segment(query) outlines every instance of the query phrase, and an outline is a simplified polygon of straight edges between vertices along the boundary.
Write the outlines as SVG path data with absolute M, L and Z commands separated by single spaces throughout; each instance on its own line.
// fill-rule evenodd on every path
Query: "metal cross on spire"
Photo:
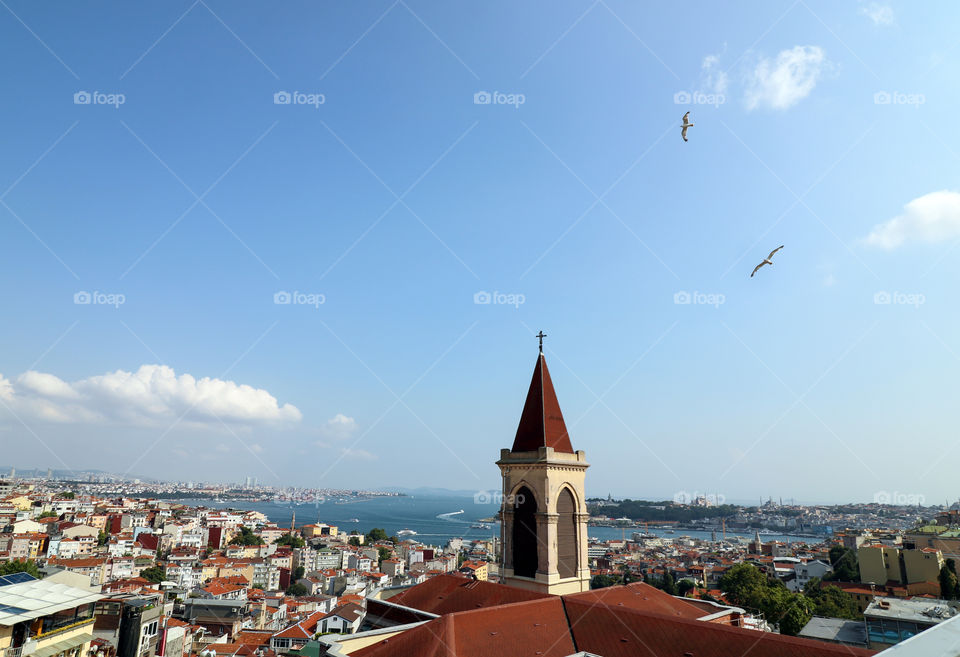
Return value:
M 543 349 L 543 338 L 548 336 L 542 332 L 542 329 L 536 336 L 539 340 L 539 350 L 542 355 Z

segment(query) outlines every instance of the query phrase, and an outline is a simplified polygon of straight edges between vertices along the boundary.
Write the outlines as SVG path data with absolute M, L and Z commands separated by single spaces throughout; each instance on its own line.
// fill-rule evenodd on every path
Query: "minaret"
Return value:
M 587 552 L 587 513 L 584 491 L 585 472 L 588 466 L 584 452 L 573 450 L 542 351 L 542 339 L 545 335 L 541 332 L 538 336 L 541 342 L 540 349 L 512 449 L 502 449 L 498 465 L 502 474 L 501 541 L 503 552 L 503 582 L 511 586 L 553 594 L 563 594 L 590 590 L 590 574 Z

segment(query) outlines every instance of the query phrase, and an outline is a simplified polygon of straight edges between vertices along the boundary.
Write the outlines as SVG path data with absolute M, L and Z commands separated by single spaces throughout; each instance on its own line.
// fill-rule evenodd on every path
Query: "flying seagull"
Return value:
M 769 255 L 759 264 L 755 268 L 751 274 L 751 277 L 763 266 L 768 264 L 772 266 L 773 264 L 772 259 L 775 253 L 785 246 L 781 245 L 769 253 Z
M 688 118 L 690 113 L 688 110 L 683 117 L 683 122 L 681 126 L 681 134 L 684 141 L 687 142 L 687 129 L 695 124 L 688 121 Z

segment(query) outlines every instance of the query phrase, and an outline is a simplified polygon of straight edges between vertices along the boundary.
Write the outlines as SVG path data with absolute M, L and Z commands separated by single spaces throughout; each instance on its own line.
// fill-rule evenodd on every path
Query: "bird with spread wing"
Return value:
M 772 259 L 775 254 L 785 246 L 781 245 L 769 253 L 769 254 L 761 263 L 757 265 L 753 271 L 750 276 L 753 277 L 758 270 L 765 265 L 773 265 Z
M 688 110 L 684 115 L 682 120 L 681 131 L 681 135 L 684 141 L 687 142 L 687 132 L 688 128 L 693 126 L 694 123 L 689 122 L 688 118 L 690 113 Z

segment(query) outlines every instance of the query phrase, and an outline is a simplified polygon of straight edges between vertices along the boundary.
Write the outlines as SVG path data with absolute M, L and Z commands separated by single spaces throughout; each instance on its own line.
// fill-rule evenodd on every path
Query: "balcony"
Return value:
M 47 639 L 88 625 L 92 626 L 94 622 L 93 617 L 79 619 L 75 621 L 60 625 L 54 625 L 48 629 L 32 636 L 31 640 L 39 642 Z

